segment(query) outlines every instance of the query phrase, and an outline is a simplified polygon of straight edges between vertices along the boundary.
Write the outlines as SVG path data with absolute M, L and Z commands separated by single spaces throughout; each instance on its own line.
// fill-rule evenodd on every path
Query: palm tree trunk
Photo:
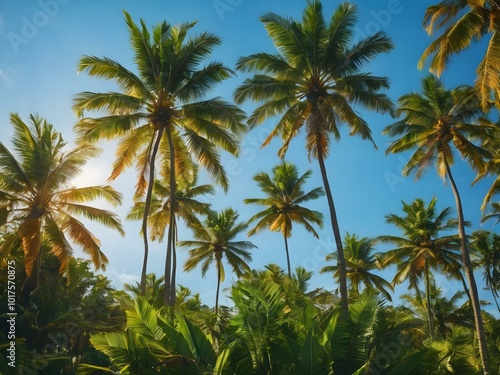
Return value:
M 221 266 L 220 264 L 221 260 L 219 259 L 217 259 L 217 285 L 216 292 L 215 311 L 216 317 L 218 317 L 219 297 L 220 288 L 221 278 Z
M 151 204 L 152 194 L 155 176 L 155 161 L 161 140 L 163 132 L 163 128 L 159 129 L 152 151 L 150 161 L 150 166 L 148 186 L 145 202 L 145 204 L 142 225 L 142 231 L 144 246 L 144 253 L 143 264 L 141 274 L 141 295 L 144 296 L 146 292 L 146 282 L 147 266 L 149 250 L 148 236 L 147 225 L 147 221 Z
M 324 162 L 322 146 L 317 144 L 318 160 L 329 207 L 331 223 L 334 234 L 335 241 L 338 255 L 337 260 L 337 264 L 339 272 L 339 286 L 341 301 L 341 309 L 345 316 L 349 316 L 348 304 L 347 281 L 347 276 L 345 259 L 342 241 L 334 203 L 328 179 L 326 169 Z
M 176 303 L 176 277 L 177 259 L 176 254 L 177 232 L 177 228 L 175 215 L 173 215 L 174 224 L 173 227 L 173 231 L 172 254 L 171 286 L 170 297 L 170 302 L 173 307 Z
M 164 293 L 164 304 L 167 306 L 172 306 L 171 301 L 171 286 L 172 279 L 171 281 L 172 267 L 172 251 L 171 240 L 170 240 L 173 236 L 172 231 L 173 233 L 173 223 L 170 221 L 167 241 L 166 258 L 164 273 L 164 280 L 165 284 Z
M 287 229 L 286 220 L 285 222 L 285 226 L 284 235 L 283 233 L 284 238 L 285 248 L 287 261 L 288 275 L 291 279 L 291 268 L 289 252 L 287 237 Z
M 500 313 L 500 306 L 497 299 L 497 294 L 496 290 L 495 290 L 493 285 L 490 286 L 491 293 L 492 291 L 493 298 L 495 302 L 497 308 Z
M 429 328 L 431 337 L 434 337 L 433 320 L 433 316 L 431 306 L 431 298 L 430 294 L 431 290 L 430 285 L 430 281 L 429 268 L 427 262 L 425 264 L 425 271 L 426 293 L 426 297 L 427 311 Z
M 471 263 L 470 256 L 465 230 L 464 217 L 462 204 L 458 189 L 452 175 L 451 170 L 446 157 L 444 157 L 444 161 L 456 203 L 458 218 L 458 226 L 461 249 L 462 260 L 465 270 L 465 275 L 468 281 L 472 307 L 474 315 L 475 325 L 477 333 L 479 351 L 481 358 L 483 371 L 484 375 L 490 375 L 490 366 L 485 333 L 481 312 L 481 308 L 479 300 L 478 291 L 473 272 L 473 268 Z
M 169 188 L 170 198 L 169 196 L 170 204 L 170 215 L 169 230 L 167 242 L 167 249 L 165 269 L 165 287 L 164 298 L 166 306 L 173 306 L 175 302 L 175 287 L 172 283 L 173 280 L 175 283 L 175 277 L 172 276 L 175 271 L 173 265 L 177 264 L 173 253 L 175 250 L 175 213 L 174 208 L 176 204 L 175 155 L 175 151 L 171 131 L 168 124 L 165 128 L 169 146 L 170 158 L 170 176 Z M 172 299 L 172 289 L 174 292 L 174 296 Z

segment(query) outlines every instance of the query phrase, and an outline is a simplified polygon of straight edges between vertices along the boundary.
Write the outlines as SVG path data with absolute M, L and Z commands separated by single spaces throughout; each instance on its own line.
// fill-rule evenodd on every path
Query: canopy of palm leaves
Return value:
M 31 275 L 40 266 L 41 258 L 40 254 L 42 241 L 50 245 L 50 251 L 56 255 L 60 262 L 61 273 L 65 270 L 69 261 L 73 256 L 73 244 L 81 247 L 89 256 L 95 267 L 104 269 L 108 261 L 101 249 L 101 243 L 77 217 L 79 216 L 117 230 L 121 235 L 125 235 L 118 217 L 110 211 L 86 205 L 89 201 L 102 199 L 113 205 L 121 204 L 122 195 L 109 186 L 99 186 L 77 187 L 72 186 L 72 180 L 80 174 L 89 157 L 97 156 L 99 149 L 89 145 L 83 145 L 67 150 L 62 136 L 43 118 L 33 115 L 29 116 L 29 122 L 24 122 L 16 113 L 10 116 L 14 132 L 12 140 L 13 153 L 0 141 L 0 198 L 1 226 L 8 225 L 13 231 L 3 236 L 0 246 L 0 253 L 3 258 L 7 256 L 15 245 L 20 241 L 24 254 L 24 263 L 27 275 Z
M 352 135 L 358 135 L 371 140 L 371 133 L 367 123 L 353 110 L 352 105 L 356 104 L 378 111 L 391 111 L 393 107 L 388 97 L 379 91 L 389 87 L 388 79 L 361 72 L 362 67 L 379 54 L 389 51 L 394 47 L 388 37 L 380 32 L 354 43 L 354 25 L 357 19 L 355 6 L 347 3 L 340 4 L 328 23 L 324 20 L 321 1 L 309 0 L 300 22 L 271 13 L 262 16 L 261 20 L 277 50 L 278 54 L 258 53 L 242 58 L 238 61 L 237 68 L 245 72 L 257 72 L 255 76 L 246 80 L 235 92 L 235 99 L 239 104 L 249 99 L 262 103 L 252 114 L 249 119 L 250 126 L 254 127 L 270 117 L 280 116 L 277 126 L 264 144 L 268 144 L 273 136 L 282 135 L 284 143 L 279 155 L 284 155 L 292 138 L 305 126 L 308 152 L 310 156 L 318 157 L 318 152 L 327 157 L 331 136 L 337 140 L 340 136 L 340 125 L 347 124 Z
M 318 234 L 311 224 L 315 224 L 322 227 L 323 223 L 323 216 L 320 212 L 311 210 L 301 205 L 304 203 L 324 195 L 323 188 L 316 188 L 306 193 L 303 191 L 303 186 L 312 173 L 310 170 L 299 177 L 297 167 L 293 164 L 284 162 L 272 168 L 272 176 L 264 172 L 260 172 L 252 178 L 256 181 L 262 192 L 266 194 L 266 198 L 249 198 L 244 200 L 244 204 L 254 204 L 266 208 L 262 211 L 249 218 L 249 222 L 257 221 L 256 226 L 247 233 L 250 236 L 264 229 L 268 229 L 272 231 L 281 232 L 285 240 L 288 270 L 290 276 L 290 263 L 288 249 L 287 238 L 291 237 L 294 222 L 301 224 L 318 239 Z
M 198 215 L 207 214 L 210 206 L 208 203 L 200 202 L 197 198 L 204 195 L 214 194 L 214 189 L 210 184 L 197 185 L 198 179 L 197 166 L 193 166 L 192 174 L 186 178 L 178 178 L 176 186 L 174 214 L 177 218 L 181 218 L 188 226 L 199 225 Z M 172 208 L 170 198 L 170 190 L 167 175 L 161 180 L 155 180 L 153 188 L 152 198 L 149 217 L 148 219 L 149 231 L 151 240 L 161 242 L 164 240 L 167 227 L 170 225 L 170 213 Z M 138 220 L 142 219 L 144 213 L 145 203 L 143 197 L 139 197 L 134 205 L 130 210 L 126 218 L 130 220 Z
M 383 243 L 393 244 L 397 247 L 380 254 L 380 261 L 384 267 L 392 264 L 397 266 L 397 271 L 393 281 L 393 285 L 408 281 L 411 288 L 418 288 L 418 280 L 424 277 L 425 267 L 438 268 L 447 274 L 461 280 L 461 268 L 458 237 L 454 235 L 443 236 L 441 233 L 456 229 L 458 221 L 449 218 L 450 214 L 450 207 L 438 212 L 436 206 L 437 201 L 434 197 L 427 205 L 421 199 L 417 199 L 410 204 L 403 202 L 403 208 L 404 216 L 390 214 L 386 216 L 386 222 L 393 225 L 401 231 L 404 236 L 384 235 L 376 238 Z
M 252 259 L 249 250 L 257 247 L 248 241 L 235 241 L 236 237 L 242 233 L 248 226 L 248 223 L 238 222 L 238 213 L 231 208 L 219 212 L 211 211 L 201 225 L 192 227 L 195 240 L 178 242 L 180 246 L 190 248 L 189 253 L 189 257 L 184 266 L 184 271 L 190 271 L 201 263 L 201 269 L 203 277 L 214 262 L 217 273 L 216 311 L 218 307 L 218 297 L 220 285 L 225 279 L 225 274 L 223 257 L 231 267 L 236 276 L 240 277 L 245 273 L 249 272 L 250 268 L 247 263 Z
M 375 289 L 382 293 L 387 300 L 392 301 L 392 298 L 389 292 L 393 289 L 392 285 L 383 278 L 370 271 L 380 269 L 380 264 L 376 256 L 373 252 L 373 246 L 375 241 L 366 237 L 360 238 L 356 235 L 351 235 L 347 233 L 344 239 L 344 248 L 346 260 L 347 272 L 347 276 L 350 281 L 355 297 L 358 298 L 360 293 L 359 287 L 362 282 L 367 288 Z M 331 273 L 338 280 L 339 274 L 337 265 L 323 267 L 320 271 L 322 273 Z M 337 253 L 333 252 L 326 256 L 327 261 L 337 258 Z
M 138 173 L 137 193 L 142 195 L 147 185 L 146 176 L 152 162 L 151 157 L 154 147 L 159 147 L 162 162 L 161 171 L 169 166 L 171 156 L 167 140 L 161 137 L 168 127 L 176 149 L 175 172 L 181 174 L 190 170 L 189 163 L 191 155 L 207 169 L 224 188 L 228 188 L 228 180 L 220 163 L 215 145 L 235 154 L 237 153 L 237 137 L 244 129 L 244 113 L 234 106 L 218 98 L 203 100 L 204 96 L 219 83 L 232 75 L 232 71 L 219 62 L 209 62 L 204 66 L 200 65 L 222 41 L 216 36 L 207 32 L 188 38 L 188 33 L 197 23 L 193 22 L 172 26 L 165 21 L 152 28 L 151 34 L 142 19 L 140 25 L 136 25 L 128 13 L 124 12 L 138 75 L 117 62 L 106 57 L 86 56 L 81 58 L 77 69 L 90 75 L 113 81 L 119 86 L 121 92 L 82 92 L 75 97 L 73 107 L 80 118 L 88 111 L 101 111 L 109 115 L 97 118 L 83 117 L 75 127 L 80 140 L 93 141 L 104 139 L 120 138 L 113 171 L 109 179 L 114 179 L 126 168 L 135 163 Z
M 461 86 L 451 90 L 446 89 L 441 81 L 433 75 L 429 75 L 422 80 L 422 93 L 413 92 L 401 96 L 398 101 L 398 108 L 396 112 L 402 119 L 384 128 L 384 133 L 392 137 L 400 137 L 387 148 L 387 153 L 397 153 L 415 149 L 403 170 L 403 174 L 407 175 L 415 169 L 415 179 L 419 179 L 433 162 L 440 177 L 445 178 L 447 171 L 446 164 L 452 165 L 455 159 L 452 145 L 457 149 L 461 156 L 465 158 L 472 168 L 481 175 L 486 172 L 485 159 L 490 158 L 490 153 L 484 148 L 478 146 L 478 142 L 489 137 L 494 125 L 484 117 L 477 98 L 472 87 L 466 86 Z
M 423 68 L 425 61 L 431 57 L 430 70 L 440 75 L 446 68 L 452 56 L 461 52 L 487 35 L 489 39 L 483 58 L 476 69 L 477 77 L 474 88 L 479 92 L 482 107 L 486 110 L 493 104 L 498 108 L 500 108 L 500 51 L 500 8 L 496 0 L 444 0 L 438 4 L 428 7 L 424 19 L 424 25 L 430 36 L 437 31 L 442 29 L 442 32 L 424 51 L 418 63 L 419 69 Z

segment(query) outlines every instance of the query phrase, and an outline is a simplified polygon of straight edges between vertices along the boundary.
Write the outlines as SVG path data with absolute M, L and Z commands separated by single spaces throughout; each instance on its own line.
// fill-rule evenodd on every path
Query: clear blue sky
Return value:
M 258 17 L 269 11 L 296 18 L 300 16 L 306 1 L 274 0 L 187 0 L 183 1 L 157 0 L 110 0 L 106 1 L 50 0 L 30 1 L 0 0 L 0 141 L 10 144 L 9 112 L 18 112 L 25 120 L 30 113 L 38 113 L 52 122 L 68 142 L 73 140 L 72 128 L 76 119 L 71 109 L 72 97 L 80 91 L 101 91 L 115 89 L 110 83 L 76 74 L 77 61 L 83 55 L 107 56 L 130 68 L 134 67 L 122 10 L 127 10 L 137 23 L 141 17 L 151 26 L 165 19 L 172 24 L 194 20 L 199 21 L 193 32 L 209 31 L 221 36 L 223 43 L 212 56 L 233 68 L 238 57 L 264 50 L 273 52 L 273 47 Z M 379 151 L 368 142 L 349 137 L 344 131 L 342 141 L 333 144 L 327 165 L 342 233 L 348 232 L 370 237 L 382 234 L 399 234 L 383 220 L 387 213 L 401 213 L 401 201 L 409 202 L 418 197 L 428 201 L 436 194 L 439 209 L 454 205 L 451 190 L 430 170 L 422 180 L 414 182 L 412 177 L 401 178 L 401 169 L 408 155 L 386 156 L 384 152 L 390 140 L 380 135 L 382 128 L 393 121 L 390 117 L 373 114 L 359 109 L 371 126 Z M 421 27 L 425 8 L 438 0 L 424 1 L 401 0 L 373 1 L 363 0 L 354 2 L 359 9 L 358 36 L 383 29 L 392 39 L 397 47 L 389 54 L 381 56 L 366 69 L 374 74 L 388 76 L 391 82 L 390 96 L 394 100 L 406 92 L 419 90 L 420 81 L 427 72 L 416 70 L 417 59 L 431 40 Z M 231 188 L 227 196 L 221 191 L 209 200 L 217 210 L 232 205 L 240 212 L 241 219 L 247 220 L 258 209 L 242 205 L 243 198 L 260 196 L 260 191 L 253 185 L 252 176 L 259 171 L 270 171 L 279 160 L 275 154 L 281 142 L 277 140 L 261 151 L 258 147 L 274 124 L 270 121 L 245 136 L 239 160 L 223 154 L 224 165 L 230 166 Z M 119 287 L 123 281 L 137 280 L 142 263 L 142 248 L 138 222 L 125 222 L 127 237 L 122 238 L 98 226 L 89 225 L 102 241 L 102 249 L 111 260 L 106 273 Z M 292 267 L 301 266 L 314 272 L 311 287 L 335 288 L 330 275 L 321 275 L 317 272 L 325 264 L 324 255 L 333 250 L 333 236 L 327 220 L 319 241 L 297 226 L 290 242 Z M 491 229 L 493 222 L 480 226 L 480 204 L 491 180 L 470 187 L 474 174 L 458 159 L 454 172 L 463 196 L 466 218 L 473 223 L 472 229 Z M 285 266 L 284 250 L 280 234 L 264 232 L 250 239 L 260 248 L 254 251 L 252 266 L 258 269 L 271 262 Z M 442 78 L 448 87 L 473 83 L 475 70 L 482 48 L 478 46 L 455 59 Z M 102 143 L 103 151 L 100 159 L 90 161 L 84 175 L 74 183 L 83 184 L 105 184 L 114 155 L 114 143 Z M 197 269 L 188 274 L 179 271 L 178 282 L 201 294 L 205 303 L 212 305 L 215 291 L 215 272 L 210 271 L 204 280 Z M 295 162 L 303 174 L 308 168 L 314 171 L 307 188 L 323 185 L 315 161 L 310 164 L 300 139 L 296 139 L 287 155 L 287 160 Z M 112 184 L 125 194 L 124 206 L 116 210 L 123 218 L 131 204 L 135 175 L 131 170 Z M 153 244 L 149 265 L 149 272 L 163 273 L 164 244 Z M 220 85 L 212 94 L 230 100 L 233 90 L 245 78 L 240 75 Z M 436 275 L 440 285 L 449 295 L 459 286 Z M 340 1 L 323 1 L 325 17 L 329 18 Z M 311 203 L 310 208 L 321 211 L 328 217 L 326 200 Z M 180 239 L 189 239 L 190 231 L 180 230 Z M 186 251 L 179 249 L 180 266 L 186 258 Z M 226 288 L 231 284 L 232 274 L 227 271 Z M 482 292 L 482 299 L 490 299 L 490 294 Z M 397 289 L 397 295 L 406 291 L 404 286 Z M 247 104 L 244 108 L 249 113 L 254 106 Z M 393 274 L 385 271 L 386 278 L 391 279 Z

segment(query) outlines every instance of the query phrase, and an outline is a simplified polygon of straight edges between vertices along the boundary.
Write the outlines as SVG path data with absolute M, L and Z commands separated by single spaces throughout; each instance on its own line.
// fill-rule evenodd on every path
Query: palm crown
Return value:
M 291 269 L 288 248 L 287 238 L 291 237 L 294 222 L 301 224 L 318 239 L 318 234 L 311 224 L 315 224 L 322 227 L 323 220 L 323 216 L 320 212 L 311 210 L 301 205 L 304 203 L 324 195 L 322 188 L 316 188 L 306 193 L 303 191 L 303 186 L 312 173 L 310 170 L 299 177 L 297 167 L 290 163 L 284 162 L 273 168 L 272 176 L 264 172 L 257 173 L 253 179 L 267 196 L 264 198 L 249 198 L 244 200 L 244 204 L 255 204 L 266 208 L 250 218 L 249 222 L 257 221 L 255 227 L 248 232 L 250 236 L 266 228 L 272 231 L 281 232 L 284 238 L 287 258 L 288 272 L 290 277 Z
M 403 170 L 403 174 L 407 175 L 416 169 L 415 178 L 419 179 L 431 164 L 435 162 L 436 169 L 440 177 L 444 178 L 447 173 L 447 169 L 454 161 L 453 145 L 459 152 L 479 174 L 484 174 L 486 170 L 485 158 L 489 158 L 490 154 L 485 148 L 479 147 L 474 141 L 490 137 L 490 132 L 493 126 L 486 118 L 482 117 L 482 112 L 477 98 L 473 89 L 468 86 L 461 86 L 451 90 L 447 90 L 442 82 L 434 76 L 430 75 L 422 80 L 422 93 L 411 93 L 403 95 L 399 98 L 396 114 L 403 116 L 401 120 L 385 128 L 383 133 L 395 137 L 400 137 L 387 148 L 387 152 L 397 153 L 413 149 L 415 150 Z
M 301 22 L 270 13 L 260 18 L 279 53 L 258 53 L 242 58 L 238 61 L 237 68 L 243 71 L 255 71 L 260 73 L 247 80 L 236 90 L 235 98 L 238 103 L 251 99 L 262 103 L 250 116 L 249 123 L 252 127 L 262 123 L 266 118 L 278 115 L 282 116 L 265 144 L 274 136 L 281 135 L 284 139 L 284 145 L 280 151 L 280 155 L 284 155 L 292 138 L 297 135 L 300 129 L 305 125 L 306 129 L 307 149 L 311 156 L 317 157 L 320 151 L 325 158 L 328 153 L 329 137 L 340 138 L 340 125 L 344 123 L 350 127 L 351 134 L 356 134 L 371 140 L 371 132 L 366 121 L 361 118 L 350 105 L 359 104 L 371 109 L 383 111 L 391 111 L 393 107 L 387 96 L 378 91 L 389 87 L 387 78 L 360 72 L 363 65 L 380 53 L 388 52 L 393 46 L 389 38 L 380 32 L 352 44 L 356 14 L 356 9 L 352 4 L 342 3 L 327 24 L 322 13 L 322 4 L 318 1 L 309 1 Z
M 374 252 L 374 248 L 375 240 L 365 237 L 360 238 L 356 235 L 351 235 L 347 233 L 344 239 L 344 248 L 346 260 L 347 272 L 347 276 L 349 279 L 356 298 L 359 298 L 360 294 L 359 285 L 362 283 L 369 288 L 375 289 L 382 293 L 387 300 L 393 301 L 389 291 L 392 291 L 393 287 L 383 278 L 373 273 L 372 271 L 380 268 L 380 264 Z M 335 278 L 339 278 L 339 271 L 337 265 L 323 267 L 320 271 L 322 273 L 332 273 Z M 337 258 L 337 253 L 329 253 L 326 258 L 327 261 Z
M 201 225 L 193 227 L 195 240 L 189 241 L 182 241 L 178 244 L 183 247 L 189 247 L 189 258 L 186 262 L 184 268 L 186 271 L 190 271 L 201 262 L 201 269 L 203 277 L 208 270 L 209 266 L 214 262 L 217 272 L 217 283 L 216 302 L 215 309 L 217 314 L 220 283 L 224 281 L 225 277 L 224 265 L 222 261 L 224 257 L 236 275 L 240 277 L 251 269 L 246 262 L 251 260 L 251 255 L 249 250 L 255 247 L 250 241 L 235 241 L 235 238 L 243 232 L 249 225 L 243 222 L 238 222 L 238 213 L 231 208 L 219 212 L 211 211 L 205 220 Z
M 500 36 L 499 32 L 500 20 L 500 8 L 496 0 L 444 0 L 438 4 L 428 7 L 424 19 L 424 24 L 429 35 L 442 28 L 442 33 L 426 48 L 418 64 L 419 68 L 423 67 L 426 60 L 432 56 L 430 64 L 431 71 L 441 76 L 452 55 L 459 53 L 486 35 L 491 34 L 484 56 L 476 69 L 477 75 L 475 87 L 479 92 L 483 109 L 489 108 L 492 102 L 500 109 L 500 83 L 497 77 L 500 72 Z
M 24 263 L 27 275 L 37 271 L 36 261 L 41 262 L 40 252 L 42 241 L 49 243 L 51 250 L 61 262 L 61 272 L 65 270 L 69 260 L 73 254 L 71 242 L 82 247 L 97 268 L 104 268 L 108 261 L 101 249 L 100 242 L 76 216 L 80 216 L 100 223 L 116 230 L 124 236 L 124 232 L 117 216 L 111 212 L 83 204 L 91 200 L 102 199 L 114 205 L 121 204 L 122 195 L 109 186 L 72 187 L 70 182 L 80 173 L 88 158 L 98 155 L 99 149 L 89 145 L 84 145 L 65 151 L 66 144 L 60 134 L 45 119 L 31 114 L 29 123 L 25 123 L 17 114 L 11 114 L 11 121 L 14 128 L 13 147 L 17 157 L 0 141 L 0 208 L 2 221 L 1 225 L 9 224 L 17 230 L 11 235 L 4 236 L 0 251 L 4 255 L 11 251 L 16 242 L 20 240 L 24 255 Z

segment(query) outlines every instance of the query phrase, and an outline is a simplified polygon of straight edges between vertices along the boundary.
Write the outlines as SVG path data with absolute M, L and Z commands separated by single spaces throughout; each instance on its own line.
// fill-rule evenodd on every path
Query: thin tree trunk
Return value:
M 485 332 L 482 318 L 477 286 L 473 272 L 473 268 L 471 263 L 470 256 L 465 230 L 464 217 L 462 204 L 458 189 L 452 175 L 451 169 L 445 156 L 444 161 L 456 203 L 458 218 L 458 226 L 461 249 L 462 260 L 465 271 L 465 275 L 468 281 L 472 307 L 474 315 L 475 324 L 477 335 L 479 351 L 481 358 L 484 375 L 490 375 L 490 366 L 487 348 Z
M 285 230 L 283 235 L 284 237 L 285 248 L 287 261 L 288 275 L 291 279 L 291 268 L 289 252 L 287 237 L 287 229 L 286 220 L 285 223 Z
M 172 231 L 173 233 L 173 223 L 170 221 L 167 241 L 166 258 L 164 273 L 164 280 L 165 284 L 164 293 L 164 304 L 167 306 L 172 306 L 171 301 L 171 290 L 172 258 L 172 251 L 171 240 L 170 240 L 173 236 Z
M 339 286 L 341 301 L 341 309 L 345 316 L 349 316 L 348 304 L 347 281 L 347 276 L 345 259 L 342 241 L 334 203 L 328 179 L 323 157 L 323 152 L 321 145 L 317 144 L 318 160 L 320 168 L 329 207 L 331 223 L 334 235 L 338 256 L 337 257 L 337 263 L 339 274 Z
M 173 306 L 175 303 L 175 285 L 171 284 L 173 280 L 175 283 L 175 277 L 172 276 L 174 271 L 173 266 L 176 262 L 173 253 L 175 250 L 175 215 L 176 197 L 175 150 L 170 128 L 167 124 L 165 128 L 169 146 L 170 158 L 170 180 L 169 184 L 170 202 L 170 215 L 169 232 L 167 242 L 167 249 L 165 269 L 165 293 L 164 297 L 166 306 Z M 172 289 L 174 292 L 174 296 L 172 299 Z
M 221 279 L 221 264 L 220 266 L 221 259 L 216 259 L 217 265 L 217 285 L 216 292 L 215 311 L 216 316 L 218 319 L 219 296 L 220 287 Z
M 430 294 L 431 290 L 430 285 L 430 281 L 429 268 L 427 262 L 425 264 L 425 271 L 426 293 L 426 297 L 427 311 L 429 328 L 431 337 L 434 337 L 433 320 L 433 316 L 431 306 L 431 298 Z
M 500 313 L 500 308 L 497 298 L 497 294 L 495 290 L 493 285 L 491 285 L 490 288 L 491 291 L 497 308 Z
M 163 128 L 159 129 L 153 148 L 151 155 L 150 162 L 150 169 L 147 193 L 146 195 L 144 211 L 142 225 L 142 231 L 144 246 L 144 253 L 143 264 L 141 274 L 141 295 L 144 296 L 146 292 L 146 282 L 147 266 L 149 251 L 149 247 L 147 225 L 147 221 L 151 204 L 152 194 L 155 176 L 155 161 L 161 140 L 163 132 Z
M 176 278 L 177 258 L 176 254 L 177 232 L 177 227 L 175 215 L 173 215 L 174 224 L 173 228 L 174 234 L 173 232 L 172 253 L 172 260 L 171 281 L 170 302 L 173 307 L 176 303 Z

